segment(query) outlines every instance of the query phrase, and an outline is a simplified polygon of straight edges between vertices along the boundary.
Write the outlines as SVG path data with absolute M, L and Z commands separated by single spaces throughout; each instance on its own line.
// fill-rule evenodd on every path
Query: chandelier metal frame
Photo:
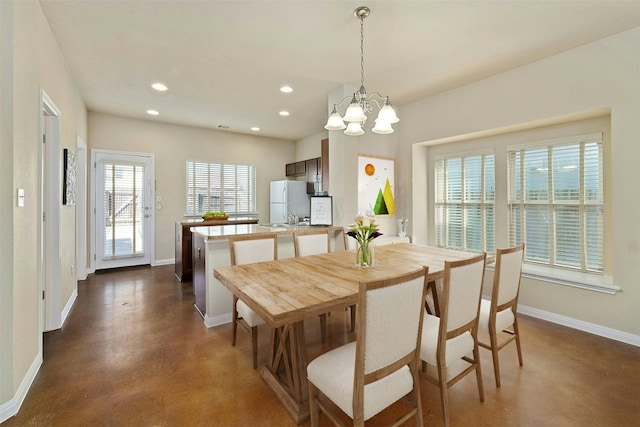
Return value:
M 395 132 L 391 125 L 399 121 L 396 113 L 390 102 L 389 97 L 376 92 L 367 94 L 364 84 L 364 19 L 370 15 L 370 9 L 364 5 L 354 10 L 354 16 L 360 20 L 360 78 L 361 85 L 358 91 L 354 92 L 352 96 L 348 96 L 338 103 L 334 105 L 333 109 L 324 128 L 328 130 L 341 130 L 345 129 L 344 134 L 351 136 L 358 136 L 364 134 L 364 126 L 367 120 L 367 114 L 373 112 L 375 106 L 380 110 L 375 121 L 375 125 L 372 129 L 373 132 L 379 134 L 389 134 Z M 342 106 L 347 100 L 351 101 L 343 117 L 338 112 L 338 108 Z

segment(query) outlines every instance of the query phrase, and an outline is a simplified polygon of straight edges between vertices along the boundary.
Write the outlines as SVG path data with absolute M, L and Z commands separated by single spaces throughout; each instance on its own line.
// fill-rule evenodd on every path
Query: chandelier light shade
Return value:
M 367 115 L 373 112 L 375 105 L 379 110 L 372 132 L 379 134 L 392 134 L 394 130 L 391 125 L 399 121 L 395 110 L 391 104 L 388 96 L 383 96 L 376 92 L 368 95 L 364 85 L 364 19 L 370 15 L 370 8 L 363 6 L 358 8 L 354 11 L 354 15 L 360 20 L 360 29 L 361 37 L 360 41 L 361 85 L 359 90 L 353 93 L 353 97 L 346 97 L 340 102 L 335 104 L 324 128 L 328 130 L 344 130 L 344 135 L 355 136 L 359 136 L 365 134 L 364 127 L 367 120 Z M 337 109 L 351 99 L 344 116 L 341 116 Z
M 334 106 L 333 110 L 329 117 L 326 126 L 325 124 L 325 129 L 330 130 L 342 130 L 347 127 L 344 122 L 342 118 L 338 112 L 336 106 Z
M 365 133 L 362 127 L 360 122 L 357 122 L 353 121 L 355 122 L 350 122 L 346 127 L 344 134 L 350 136 L 359 136 L 364 134 Z

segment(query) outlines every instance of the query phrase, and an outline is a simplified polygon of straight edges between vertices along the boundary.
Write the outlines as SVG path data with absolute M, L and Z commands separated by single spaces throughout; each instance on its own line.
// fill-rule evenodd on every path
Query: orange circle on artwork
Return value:
M 375 172 L 375 167 L 371 164 L 370 163 L 366 165 L 364 169 L 366 174 L 370 176 L 372 176 Z

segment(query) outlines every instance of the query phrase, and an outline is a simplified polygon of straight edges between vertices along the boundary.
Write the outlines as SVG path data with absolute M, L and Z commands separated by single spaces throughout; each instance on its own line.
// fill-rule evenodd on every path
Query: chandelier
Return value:
M 394 130 L 391 125 L 399 121 L 395 111 L 390 102 L 388 96 L 383 96 L 376 92 L 368 95 L 364 86 L 364 19 L 370 15 L 370 8 L 363 6 L 358 8 L 354 11 L 354 15 L 360 20 L 360 51 L 361 85 L 358 91 L 353 93 L 352 97 L 346 97 L 340 102 L 334 105 L 333 109 L 324 128 L 328 130 L 341 130 L 346 129 L 343 134 L 351 136 L 359 136 L 365 133 L 363 127 L 367 119 L 367 114 L 372 112 L 374 103 L 379 110 L 372 132 L 379 134 L 392 134 Z M 351 100 L 343 117 L 338 113 L 338 109 L 349 99 Z

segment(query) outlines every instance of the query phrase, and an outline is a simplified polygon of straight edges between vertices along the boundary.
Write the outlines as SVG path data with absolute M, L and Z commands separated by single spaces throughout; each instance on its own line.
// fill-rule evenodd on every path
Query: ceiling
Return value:
M 360 87 L 360 22 L 352 15 L 355 8 L 366 4 L 372 13 L 364 22 L 364 44 L 365 84 L 367 91 L 388 95 L 396 107 L 640 26 L 640 0 L 534 1 L 406 0 L 310 0 L 206 0 L 91 0 L 39 0 L 89 111 L 208 128 L 229 127 L 230 131 L 296 141 L 322 131 L 327 118 L 329 93 L 343 85 Z M 159 94 L 149 84 L 160 81 L 170 89 Z M 278 90 L 283 84 L 295 89 L 287 95 Z M 160 111 L 158 117 L 145 114 L 148 108 Z M 291 116 L 281 117 L 279 111 L 288 110 Z M 261 128 L 257 133 L 249 129 L 254 126 Z

